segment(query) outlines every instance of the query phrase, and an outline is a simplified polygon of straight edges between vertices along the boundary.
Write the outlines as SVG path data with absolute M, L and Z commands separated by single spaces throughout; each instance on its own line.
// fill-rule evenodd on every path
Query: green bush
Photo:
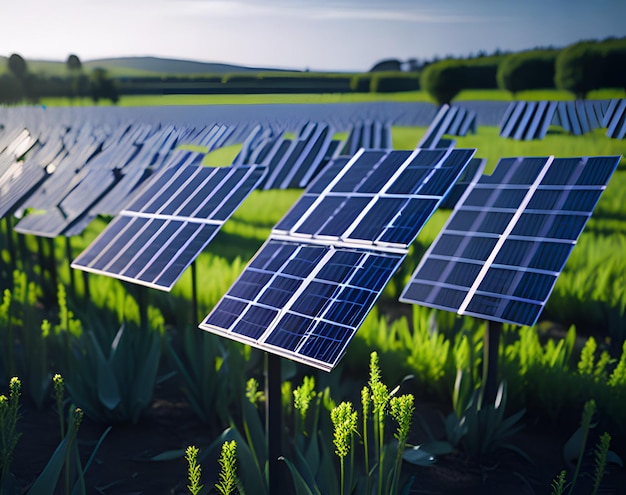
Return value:
M 554 88 L 555 62 L 558 52 L 557 50 L 534 50 L 525 52 L 515 53 L 507 56 L 499 63 L 497 71 L 497 83 L 499 88 L 509 91 L 514 95 L 521 91 L 528 90 Z
M 609 88 L 613 87 L 626 88 L 626 38 L 620 38 L 601 42 L 589 41 L 584 41 L 570 45 L 560 51 L 556 59 L 555 68 L 555 84 L 558 89 L 562 89 L 572 92 L 576 98 L 584 99 L 590 91 L 602 88 Z

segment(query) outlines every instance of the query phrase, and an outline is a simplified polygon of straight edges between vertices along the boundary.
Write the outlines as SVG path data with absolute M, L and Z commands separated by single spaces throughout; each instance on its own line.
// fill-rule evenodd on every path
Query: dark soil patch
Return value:
M 188 445 L 207 446 L 220 434 L 199 421 L 176 386 L 172 383 L 157 387 L 152 405 L 143 415 L 137 425 L 115 425 L 105 438 L 86 477 L 89 494 L 129 494 L 174 495 L 189 493 L 186 488 L 186 462 L 182 457 L 165 461 L 150 461 L 152 457 L 167 451 L 184 450 Z M 407 472 L 413 476 L 412 494 L 466 495 L 499 494 L 516 495 L 551 494 L 551 481 L 565 466 L 562 459 L 562 447 L 570 434 L 552 425 L 543 425 L 536 421 L 529 420 L 525 429 L 512 442 L 528 454 L 534 461 L 531 465 L 519 456 L 509 452 L 479 464 L 469 462 L 460 452 L 443 457 L 430 467 L 407 466 Z M 46 464 L 59 442 L 58 419 L 51 405 L 40 411 L 26 401 L 21 408 L 21 418 L 18 425 L 22 435 L 17 447 L 11 470 L 25 493 Z M 85 418 L 79 432 L 79 443 L 84 464 L 106 428 Z M 626 471 L 612 466 L 602 485 L 601 495 L 617 495 L 626 493 Z M 417 412 L 437 436 L 441 433 L 441 415 L 439 406 L 435 403 L 417 402 Z M 212 486 L 216 479 L 216 462 L 203 463 L 203 481 L 206 487 Z M 576 494 L 589 494 L 589 485 L 582 483 Z M 592 473 L 594 466 L 586 466 L 586 472 Z M 420 434 L 420 428 L 416 425 L 416 434 Z M 285 487 L 289 486 L 289 481 L 285 478 Z

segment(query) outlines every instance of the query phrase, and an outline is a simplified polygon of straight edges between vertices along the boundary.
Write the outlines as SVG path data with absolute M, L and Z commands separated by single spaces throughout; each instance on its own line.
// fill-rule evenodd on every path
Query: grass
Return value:
M 121 97 L 118 106 L 132 107 L 138 106 L 208 105 L 269 104 L 312 104 L 370 102 L 386 101 L 393 102 L 420 102 L 435 103 L 425 91 L 410 91 L 395 93 L 332 93 L 310 94 L 261 94 L 227 95 L 206 94 L 202 95 L 126 95 Z M 515 97 L 505 90 L 467 90 L 461 92 L 453 102 L 484 100 L 501 101 L 528 100 L 574 100 L 570 92 L 556 90 L 541 90 L 521 92 Z M 66 98 L 41 98 L 41 104 L 48 106 L 93 105 L 92 99 L 87 99 L 71 101 Z M 587 99 L 599 99 L 626 98 L 626 91 L 618 89 L 607 89 L 590 92 Z M 108 101 L 101 101 L 100 105 L 109 105 Z

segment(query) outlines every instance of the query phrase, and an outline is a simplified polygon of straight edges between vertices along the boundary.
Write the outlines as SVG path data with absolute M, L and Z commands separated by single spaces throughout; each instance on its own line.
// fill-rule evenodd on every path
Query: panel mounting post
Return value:
M 265 385 L 266 391 L 266 430 L 268 446 L 268 491 L 269 495 L 281 495 L 281 489 L 278 482 L 283 478 L 280 473 L 281 463 L 279 459 L 282 454 L 282 408 L 281 385 L 281 364 L 280 357 L 272 353 L 266 353 L 266 381 Z
M 195 325 L 198 317 L 199 319 L 198 306 L 197 278 L 197 268 L 195 258 L 191 265 L 192 290 L 192 315 L 191 323 Z
M 483 352 L 483 379 L 481 404 L 494 404 L 496 398 L 498 386 L 498 370 L 499 346 L 502 329 L 502 323 L 489 320 L 488 319 L 484 337 Z

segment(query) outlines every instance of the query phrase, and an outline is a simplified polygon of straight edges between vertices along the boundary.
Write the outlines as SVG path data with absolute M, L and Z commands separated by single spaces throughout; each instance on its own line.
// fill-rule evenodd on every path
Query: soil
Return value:
M 154 456 L 171 450 L 183 450 L 190 445 L 202 446 L 210 444 L 218 434 L 199 421 L 177 387 L 167 383 L 156 387 L 153 403 L 134 426 L 122 424 L 113 426 L 102 443 L 86 476 L 88 494 L 109 495 L 151 494 L 156 495 L 188 494 L 186 487 L 187 462 L 181 457 L 164 461 L 150 460 Z M 570 434 L 553 425 L 545 425 L 528 418 L 525 429 L 511 441 L 533 459 L 532 464 L 511 452 L 478 464 L 471 463 L 458 453 L 442 457 L 434 464 L 428 467 L 406 466 L 406 472 L 414 478 L 410 495 L 427 494 L 452 495 L 504 494 L 509 495 L 551 494 L 551 481 L 565 467 L 562 457 L 562 448 Z M 11 470 L 24 494 L 43 469 L 59 442 L 58 420 L 52 405 L 39 411 L 24 398 L 18 425 L 22 435 L 16 449 Z M 85 418 L 79 430 L 78 438 L 83 466 L 105 428 Z M 604 478 L 600 495 L 626 494 L 626 470 L 613 466 Z M 441 407 L 435 403 L 418 402 L 416 416 L 430 425 L 441 425 Z M 203 464 L 203 481 L 206 487 L 212 486 L 216 478 L 215 466 Z M 577 495 L 590 493 L 589 483 L 584 479 L 578 483 Z M 593 466 L 586 466 L 583 471 L 593 473 Z M 419 435 L 420 427 L 416 420 L 414 431 Z M 436 427 L 432 432 L 438 434 Z

